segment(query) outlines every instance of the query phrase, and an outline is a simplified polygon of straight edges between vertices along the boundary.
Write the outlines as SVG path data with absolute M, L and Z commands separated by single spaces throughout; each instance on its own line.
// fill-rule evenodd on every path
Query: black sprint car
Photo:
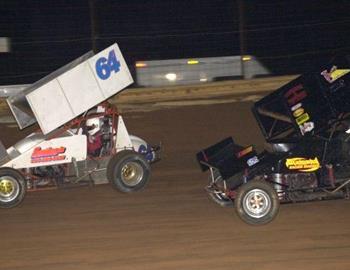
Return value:
M 206 189 L 210 197 L 217 203 L 223 206 L 234 206 L 239 217 L 247 223 L 255 225 L 268 223 L 275 218 L 278 212 L 280 203 L 286 203 L 338 198 L 349 198 L 350 170 L 350 66 L 345 60 L 345 64 L 341 61 L 317 72 L 312 72 L 302 75 L 256 102 L 252 107 L 252 111 L 261 130 L 266 140 L 266 146 L 263 152 L 257 153 L 253 146 L 243 147 L 229 137 L 197 153 L 197 159 L 203 171 L 210 171 L 210 181 Z

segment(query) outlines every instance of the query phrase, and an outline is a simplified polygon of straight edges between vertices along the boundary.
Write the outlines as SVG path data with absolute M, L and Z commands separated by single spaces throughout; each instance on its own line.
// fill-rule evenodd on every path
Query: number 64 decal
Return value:
M 99 78 L 103 80 L 104 80 L 108 79 L 111 75 L 112 72 L 116 72 L 115 73 L 119 72 L 120 68 L 120 62 L 118 61 L 116 56 L 114 50 L 111 50 L 108 55 L 108 60 L 104 57 L 100 57 L 96 62 L 95 66 L 96 72 Z

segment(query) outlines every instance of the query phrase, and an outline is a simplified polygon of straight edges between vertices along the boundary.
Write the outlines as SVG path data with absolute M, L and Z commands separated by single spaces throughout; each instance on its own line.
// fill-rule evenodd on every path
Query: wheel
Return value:
M 247 183 L 241 186 L 238 191 L 235 200 L 235 208 L 238 215 L 243 221 L 249 224 L 254 225 L 259 225 L 268 223 L 273 220 L 276 216 L 278 212 L 279 208 L 279 201 L 277 192 L 274 189 L 269 183 L 263 180 L 252 180 Z
M 22 174 L 16 170 L 11 168 L 0 168 L 0 208 L 10 208 L 14 207 L 18 205 L 23 201 L 26 191 L 26 182 Z
M 130 150 L 125 150 L 118 153 L 112 157 L 108 164 L 107 169 L 107 177 L 112 186 L 118 190 L 122 192 L 127 193 L 137 191 L 143 189 L 149 181 L 150 177 L 150 166 L 144 156 L 140 154 Z
M 214 173 L 215 184 L 213 186 L 212 180 L 210 175 L 210 178 L 208 188 L 208 194 L 210 199 L 216 203 L 223 207 L 233 207 L 233 201 L 227 196 L 223 190 L 224 190 L 224 183 L 221 175 L 219 171 L 215 169 L 214 169 L 213 173 Z

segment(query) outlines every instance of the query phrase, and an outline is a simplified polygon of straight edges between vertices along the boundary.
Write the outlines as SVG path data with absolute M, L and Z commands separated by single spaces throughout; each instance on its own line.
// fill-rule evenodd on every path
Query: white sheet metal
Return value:
M 105 97 L 109 97 L 116 94 L 116 88 L 118 92 L 123 89 L 132 83 L 133 81 L 132 77 L 129 71 L 125 61 L 119 49 L 116 44 L 112 47 L 114 52 L 110 49 L 106 49 L 102 55 L 100 54 L 96 55 L 88 60 L 90 67 L 95 71 L 94 75 L 99 85 L 102 92 Z M 96 71 L 98 62 L 100 59 L 102 66 L 102 71 L 105 71 L 104 67 L 103 60 L 106 60 L 105 63 L 112 62 L 109 64 L 114 66 L 109 69 L 111 70 L 110 75 L 113 78 L 101 79 Z M 114 59 L 113 52 L 116 54 Z M 113 60 L 118 61 L 113 63 Z
M 33 148 L 28 149 L 27 151 L 14 158 L 7 163 L 2 166 L 6 167 L 12 167 L 16 169 L 43 166 L 47 166 L 68 163 L 72 162 L 73 157 L 77 161 L 85 160 L 87 156 L 87 140 L 86 135 L 76 135 L 64 137 L 51 139 L 52 140 L 46 140 L 37 145 Z
M 117 152 L 127 149 L 132 149 L 133 147 L 131 139 L 123 120 L 122 116 L 118 116 L 117 139 L 116 137 L 116 148 Z
M 58 80 L 53 80 L 48 83 L 32 92 L 26 97 L 42 130 L 44 134 L 49 132 L 60 126 L 71 119 L 75 116 L 70 106 L 69 102 L 67 102 L 64 92 L 60 90 L 60 85 Z
M 15 95 L 22 91 L 30 86 L 30 84 L 19 84 L 17 85 L 1 85 L 0 88 L 0 96 L 1 98 L 8 97 L 12 95 Z
M 14 97 L 8 100 L 10 107 L 21 108 L 21 112 L 25 110 L 24 96 L 27 101 L 43 133 L 46 134 L 52 131 L 122 90 L 133 82 L 131 75 L 117 44 L 114 44 L 96 55 L 86 54 L 34 84 L 23 92 L 20 96 Z M 28 126 L 29 121 L 21 121 L 16 117 L 21 128 Z
M 72 110 L 73 110 L 73 114 L 78 115 L 83 112 L 88 108 L 90 108 L 96 105 L 96 101 L 100 100 L 104 100 L 106 98 L 101 91 L 98 83 L 91 69 L 88 61 L 86 61 L 77 68 L 71 70 L 65 73 L 58 78 L 62 91 L 69 102 Z M 76 89 L 81 89 L 81 91 L 77 91 Z

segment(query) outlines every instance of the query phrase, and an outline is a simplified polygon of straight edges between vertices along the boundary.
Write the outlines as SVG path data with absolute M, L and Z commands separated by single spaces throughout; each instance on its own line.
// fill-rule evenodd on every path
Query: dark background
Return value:
M 115 42 L 119 45 L 132 71 L 135 60 L 150 60 L 176 58 L 240 55 L 240 30 L 243 30 L 245 53 L 257 56 L 275 75 L 286 74 L 296 74 L 315 69 L 337 55 L 349 54 L 350 48 L 350 0 L 307 0 L 302 1 L 282 0 L 252 0 L 244 1 L 244 20 L 240 20 L 237 1 L 215 0 L 154 1 L 138 0 L 121 1 L 101 0 L 54 0 L 40 1 L 2 0 L 0 7 L 0 36 L 11 37 L 11 53 L 0 53 L 0 84 L 32 83 L 56 69 L 92 49 L 94 39 L 97 50 L 101 50 Z M 239 27 L 239 22 L 243 22 L 244 28 Z

